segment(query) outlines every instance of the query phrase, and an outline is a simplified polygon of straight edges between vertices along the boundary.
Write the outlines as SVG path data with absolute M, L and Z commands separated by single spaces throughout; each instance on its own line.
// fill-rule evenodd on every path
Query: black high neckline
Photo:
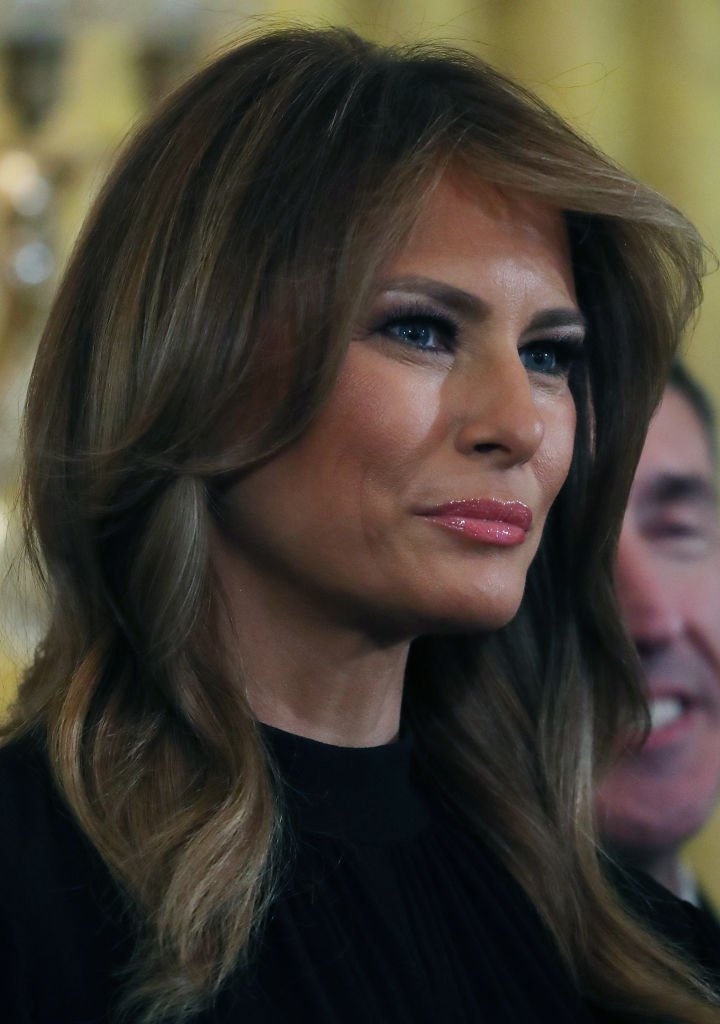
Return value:
M 428 824 L 429 816 L 425 803 L 415 787 L 412 777 L 413 744 L 410 735 L 404 735 L 397 741 L 379 746 L 358 748 L 336 746 L 286 732 L 263 724 L 263 735 L 280 771 L 285 802 L 293 823 L 300 831 L 317 833 L 358 842 L 380 842 L 412 838 Z

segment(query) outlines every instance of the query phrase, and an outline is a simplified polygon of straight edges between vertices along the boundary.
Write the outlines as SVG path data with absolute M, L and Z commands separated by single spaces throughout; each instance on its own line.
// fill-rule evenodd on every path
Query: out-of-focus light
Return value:
M 43 212 L 49 203 L 51 191 L 50 184 L 41 172 L 37 160 L 29 153 L 19 150 L 13 150 L 0 154 L 0 192 L 19 214 L 30 217 L 36 216 Z
M 0 550 L 4 547 L 7 541 L 10 525 L 10 510 L 6 502 L 2 501 L 0 504 Z
M 18 281 L 25 286 L 37 286 L 48 280 L 52 274 L 54 267 L 54 257 L 51 249 L 44 241 L 36 240 L 22 245 L 15 253 L 12 259 L 12 268 Z

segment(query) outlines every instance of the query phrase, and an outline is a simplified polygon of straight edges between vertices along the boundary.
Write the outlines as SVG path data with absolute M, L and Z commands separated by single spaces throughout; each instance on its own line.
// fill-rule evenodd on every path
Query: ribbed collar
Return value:
M 317 833 L 359 842 L 380 842 L 411 838 L 427 825 L 429 817 L 425 804 L 413 784 L 411 769 L 413 746 L 409 734 L 390 744 L 365 748 L 340 747 L 323 743 L 264 725 L 263 734 L 279 768 L 284 785 L 285 800 L 293 822 L 300 831 Z

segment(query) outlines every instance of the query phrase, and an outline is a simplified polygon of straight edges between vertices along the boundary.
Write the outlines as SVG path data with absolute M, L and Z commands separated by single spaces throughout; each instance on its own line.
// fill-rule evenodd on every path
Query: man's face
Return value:
M 621 536 L 617 569 L 617 587 L 621 605 L 644 668 L 653 723 L 652 731 L 643 749 L 625 756 L 605 781 L 599 795 L 600 824 L 607 842 L 621 853 L 640 858 L 671 852 L 703 825 L 720 791 L 720 534 L 713 462 L 706 434 L 692 407 L 682 395 L 670 386 L 651 425 L 633 486 Z

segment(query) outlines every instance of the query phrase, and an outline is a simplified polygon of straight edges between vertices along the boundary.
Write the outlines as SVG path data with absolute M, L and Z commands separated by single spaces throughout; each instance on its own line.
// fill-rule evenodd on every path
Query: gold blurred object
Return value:
M 34 348 L 48 306 L 57 268 L 55 218 L 57 185 L 62 181 L 62 164 L 47 158 L 41 147 L 42 130 L 58 100 L 65 47 L 60 34 L 41 31 L 18 31 L 0 41 L 2 68 L 4 138 L 0 138 L 0 376 L 2 399 L 0 406 L 0 713 L 11 701 L 21 669 L 39 635 L 40 622 L 38 594 L 17 569 L 21 545 L 19 525 L 13 516 L 18 474 L 17 443 L 20 411 Z
M 0 267 L 6 295 L 4 306 L 3 347 L 0 356 L 0 380 L 5 363 L 16 359 L 26 340 L 36 333 L 40 318 L 47 306 L 49 288 L 55 265 L 53 237 L 53 171 L 38 152 L 37 136 L 56 102 L 65 47 L 60 36 L 52 32 L 27 31 L 8 37 L 0 46 L 4 68 L 4 87 L 7 106 L 13 117 L 18 135 L 25 144 L 0 151 L 0 215 L 3 246 Z
M 5 71 L 5 89 L 11 107 L 17 117 L 20 130 L 24 132 L 32 132 L 42 124 L 57 98 L 57 85 L 65 47 L 59 32 L 43 29 L 37 26 L 10 36 L 2 43 L 2 54 Z
M 4 712 L 14 693 L 19 675 L 42 631 L 43 608 L 31 580 L 21 570 L 21 531 L 14 510 L 17 495 L 19 417 L 34 352 L 58 277 L 91 198 L 105 172 L 114 149 L 143 111 L 160 100 L 195 63 L 198 45 L 194 19 L 196 0 L 127 9 L 128 19 L 77 18 L 80 4 L 47 0 L 25 0 L 27 14 L 15 21 L 5 36 L 0 13 L 0 715 Z

